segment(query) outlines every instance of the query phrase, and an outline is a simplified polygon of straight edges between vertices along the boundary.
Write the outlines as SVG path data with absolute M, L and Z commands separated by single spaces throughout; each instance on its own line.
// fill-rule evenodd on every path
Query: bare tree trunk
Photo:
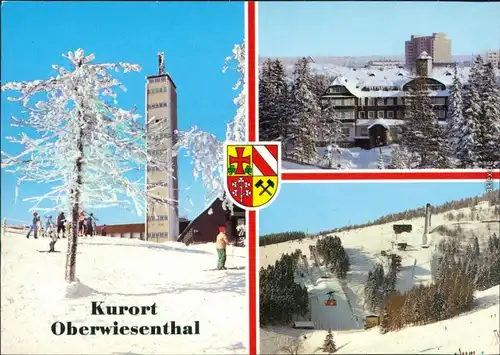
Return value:
M 78 241 L 79 216 L 80 204 L 80 189 L 82 185 L 83 149 L 83 129 L 80 127 L 77 145 L 80 155 L 76 160 L 75 165 L 76 175 L 75 185 L 71 193 L 73 203 L 72 208 L 72 228 L 70 237 L 68 239 L 68 245 L 66 262 L 65 273 L 65 280 L 69 283 L 76 281 L 76 257 Z

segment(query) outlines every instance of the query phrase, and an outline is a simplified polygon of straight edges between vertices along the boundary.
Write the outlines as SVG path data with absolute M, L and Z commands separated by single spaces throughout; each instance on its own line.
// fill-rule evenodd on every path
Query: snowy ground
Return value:
M 56 244 L 56 249 L 63 252 L 50 254 L 40 252 L 48 249 L 48 238 L 26 239 L 23 234 L 7 232 L 2 238 L 1 268 L 2 272 L 1 299 L 1 354 L 24 354 L 230 354 L 247 354 L 248 324 L 248 298 L 246 294 L 246 249 L 229 247 L 226 267 L 241 267 L 241 269 L 222 271 L 204 271 L 215 267 L 217 260 L 214 243 L 189 247 L 179 243 L 157 244 L 138 240 L 103 237 L 81 238 L 78 249 L 77 266 L 77 276 L 80 282 L 72 296 L 64 296 L 64 270 L 67 242 L 63 239 Z M 200 335 L 95 335 L 57 336 L 52 334 L 51 325 L 56 321 L 71 322 L 76 326 L 112 326 L 115 320 L 121 326 L 162 325 L 173 320 L 179 325 L 190 325 L 199 320 Z M 91 315 L 91 301 L 103 301 L 105 305 L 138 306 L 150 306 L 155 303 L 157 308 L 157 315 L 134 315 L 119 316 Z
M 329 274 L 321 268 L 303 268 L 304 277 L 298 280 L 307 286 L 310 294 L 311 319 L 317 329 L 330 329 L 334 331 L 375 334 L 371 331 L 363 331 L 364 317 L 369 314 L 363 307 L 363 290 L 368 272 L 378 261 L 386 265 L 385 258 L 380 255 L 381 250 L 392 250 L 391 242 L 407 242 L 409 246 L 405 252 L 397 251 L 402 257 L 402 270 L 398 275 L 397 288 L 404 291 L 419 283 L 425 283 L 431 281 L 430 268 L 430 260 L 435 247 L 441 238 L 446 237 L 438 232 L 439 225 L 453 230 L 459 227 L 477 235 L 480 242 L 480 247 L 484 246 L 489 235 L 499 230 L 499 222 L 492 220 L 492 209 L 485 203 L 480 203 L 480 220 L 447 221 L 443 214 L 433 215 L 431 221 L 429 248 L 421 248 L 424 222 L 424 218 L 405 220 L 338 233 L 351 261 L 351 269 L 343 286 L 336 278 L 320 278 Z M 310 258 L 309 245 L 316 245 L 317 238 L 308 238 L 301 242 L 297 241 L 275 244 L 260 247 L 260 265 L 264 267 L 274 263 L 284 253 L 290 253 L 299 248 L 308 258 L 310 266 L 314 263 Z M 361 338 L 345 348 L 346 353 L 388 352 L 397 353 L 416 353 L 409 347 L 414 346 L 402 340 L 399 347 L 396 343 L 384 348 L 384 339 L 377 340 L 378 335 L 373 335 L 374 340 L 367 335 L 365 340 Z M 261 353 L 271 353 L 280 348 L 290 335 L 290 329 L 275 329 L 261 330 Z M 459 342 L 449 343 L 457 348 L 438 349 L 423 341 L 415 333 L 407 336 L 420 339 L 417 344 L 421 350 L 427 345 L 429 353 L 454 353 L 461 346 Z M 396 239 L 392 225 L 401 223 L 412 223 L 413 232 L 400 234 Z M 327 298 L 326 293 L 331 290 L 336 291 L 337 307 L 326 307 L 323 303 Z M 468 219 L 472 211 L 466 207 L 453 213 L 464 212 Z M 488 329 L 486 336 L 491 339 L 493 330 L 498 328 L 498 326 Z M 382 347 L 370 347 L 379 341 Z M 405 334 L 412 331 L 406 330 L 395 334 Z M 471 343 L 473 350 L 477 351 L 478 347 Z M 470 321 L 477 319 L 471 316 Z M 495 319 L 497 325 L 500 319 Z M 321 345 L 319 340 L 316 347 Z M 468 344 L 463 344 L 463 348 Z
M 343 148 L 342 156 L 335 157 L 332 165 L 336 170 L 338 165 L 340 165 L 340 169 L 378 169 L 378 161 L 380 153 L 380 148 L 375 148 L 370 150 L 366 150 L 359 148 Z M 315 164 L 299 164 L 290 162 L 283 160 L 282 165 L 283 169 L 317 169 L 317 166 L 326 167 L 328 162 L 325 158 L 320 158 L 320 161 Z M 381 147 L 385 166 L 388 166 L 391 162 L 391 155 L 393 150 L 393 146 L 386 146 Z M 318 148 L 318 153 L 320 157 L 324 157 L 327 149 L 323 147 Z

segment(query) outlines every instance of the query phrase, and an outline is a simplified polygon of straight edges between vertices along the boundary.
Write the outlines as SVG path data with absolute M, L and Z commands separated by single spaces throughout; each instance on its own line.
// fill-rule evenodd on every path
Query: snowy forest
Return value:
M 382 264 L 378 264 L 369 273 L 364 290 L 366 307 L 372 311 L 382 314 L 381 332 L 393 331 L 409 325 L 422 325 L 451 318 L 472 309 L 475 291 L 481 291 L 500 284 L 500 238 L 494 233 L 488 238 L 487 247 L 480 251 L 478 238 L 474 237 L 464 246 L 462 240 L 467 238 L 466 234 L 460 236 L 442 240 L 438 246 L 438 251 L 433 255 L 432 283 L 428 285 L 421 285 L 413 286 L 407 293 L 401 293 L 395 289 L 398 269 L 394 264 L 389 265 L 386 275 Z
M 449 88 L 448 117 L 446 124 L 440 124 L 433 110 L 433 105 L 423 78 L 416 78 L 406 94 L 405 125 L 402 126 L 402 137 L 398 144 L 393 144 L 391 161 L 386 163 L 381 156 L 378 168 L 407 169 L 444 168 L 490 168 L 500 163 L 500 87 L 493 67 L 479 56 L 475 59 L 466 83 L 455 68 L 453 83 Z M 340 148 L 337 143 L 345 139 L 342 133 L 342 123 L 332 106 L 325 107 L 320 104 L 320 98 L 334 78 L 312 72 L 307 58 L 300 58 L 295 65 L 292 77 L 287 77 L 283 63 L 278 59 L 267 59 L 261 66 L 259 81 L 259 128 L 260 140 L 269 141 L 281 141 L 285 160 L 325 166 L 331 168 L 332 155 L 337 154 L 342 155 L 346 148 Z M 318 147 L 329 146 L 324 156 L 319 156 Z

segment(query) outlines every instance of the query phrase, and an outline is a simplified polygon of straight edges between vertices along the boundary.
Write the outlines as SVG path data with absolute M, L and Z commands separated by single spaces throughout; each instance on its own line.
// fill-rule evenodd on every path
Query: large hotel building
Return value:
M 176 241 L 179 235 L 178 198 L 178 167 L 177 156 L 172 154 L 176 141 L 174 132 L 177 128 L 177 98 L 176 87 L 170 75 L 164 71 L 164 53 L 158 53 L 158 75 L 147 76 L 146 91 L 146 113 L 147 151 L 158 159 L 166 159 L 170 171 L 163 171 L 151 166 L 147 166 L 146 176 L 147 188 L 153 190 L 159 196 L 173 200 L 171 204 L 148 203 L 145 224 L 145 231 L 147 240 L 160 241 Z M 161 183 L 162 187 L 154 187 L 154 185 Z
M 401 127 L 404 123 L 404 114 L 408 91 L 416 77 L 425 78 L 426 86 L 431 97 L 434 112 L 440 122 L 444 124 L 448 118 L 448 98 L 454 75 L 454 68 L 450 66 L 434 66 L 433 58 L 423 51 L 417 58 L 415 70 L 400 67 L 384 68 L 360 68 L 338 67 L 328 70 L 335 78 L 321 98 L 321 106 L 334 106 L 338 118 L 343 122 L 343 139 L 339 142 L 341 146 L 348 147 L 356 146 L 367 149 L 397 142 L 401 137 Z M 468 85 L 469 67 L 457 68 L 459 77 L 465 87 Z

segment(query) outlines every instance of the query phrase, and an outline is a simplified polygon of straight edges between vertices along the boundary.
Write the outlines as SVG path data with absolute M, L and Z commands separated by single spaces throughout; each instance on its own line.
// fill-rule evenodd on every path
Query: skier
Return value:
M 45 231 L 46 235 L 44 236 L 51 236 L 51 234 L 55 233 L 54 221 L 53 220 L 51 215 L 45 216 L 46 220 L 47 218 L 45 225 Z
M 57 219 L 57 234 L 58 238 L 60 238 L 60 234 L 62 231 L 62 237 L 65 238 L 65 227 L 66 219 L 63 211 L 61 211 Z
M 220 226 L 219 228 L 219 232 L 216 238 L 216 246 L 218 257 L 218 262 L 217 269 L 220 270 L 226 270 L 225 264 L 227 255 L 226 252 L 226 248 L 229 243 L 227 236 L 225 232 L 225 228 L 224 226 Z
M 94 218 L 93 213 L 90 213 L 86 220 L 86 231 L 85 235 L 88 235 L 93 236 L 94 234 L 94 227 L 95 221 L 94 223 L 95 216 Z
M 84 231 L 85 215 L 84 211 L 81 211 L 79 215 L 78 227 L 78 231 L 81 236 L 85 235 L 84 234 Z
M 97 234 L 97 226 L 96 221 L 98 221 L 98 219 L 91 213 L 92 218 L 92 222 L 93 234 L 95 237 Z
M 29 239 L 29 237 L 32 231 L 34 231 L 34 238 L 37 239 L 38 239 L 38 234 L 37 223 L 39 219 L 38 220 L 38 215 L 35 211 L 33 214 L 32 225 L 31 223 L 30 228 L 26 237 L 27 238 Z

